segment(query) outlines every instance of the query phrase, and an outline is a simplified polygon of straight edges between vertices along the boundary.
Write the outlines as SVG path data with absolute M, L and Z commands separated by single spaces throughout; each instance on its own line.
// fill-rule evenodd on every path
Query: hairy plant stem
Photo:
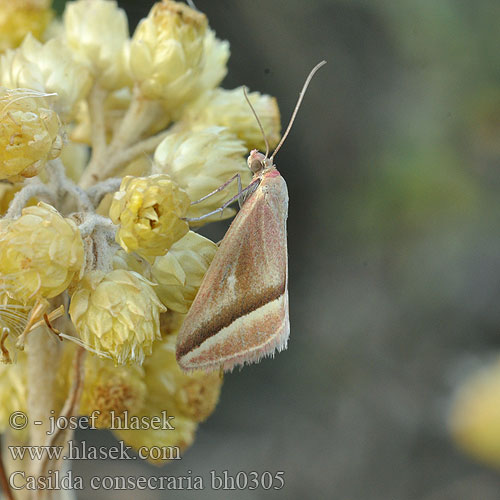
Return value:
M 86 352 L 84 348 L 79 347 L 76 352 L 73 362 L 73 373 L 74 371 L 73 383 L 63 407 L 58 417 L 64 417 L 66 420 L 78 413 L 78 408 L 83 388 L 84 374 L 84 361 Z M 67 446 L 69 440 L 73 434 L 73 430 L 67 428 L 63 429 L 58 427 L 54 433 L 45 440 L 46 446 L 53 447 L 58 443 L 63 446 Z M 42 475 L 46 474 L 49 468 L 56 468 L 57 462 L 51 465 L 47 453 L 38 465 L 37 475 Z M 60 440 L 61 436 L 63 438 L 61 444 Z
M 90 121 L 92 125 L 91 130 L 92 154 L 90 162 L 92 162 L 94 158 L 101 156 L 106 147 L 106 135 L 104 109 L 105 98 L 107 92 L 96 83 L 92 89 L 88 101 L 89 107 Z
M 54 397 L 56 393 L 56 382 L 57 370 L 50 367 L 57 367 L 59 363 L 59 342 L 50 342 L 43 327 L 39 327 L 27 337 L 26 348 L 28 359 L 28 369 L 27 378 L 28 382 L 27 413 L 29 417 L 30 446 L 42 446 L 46 444 L 47 436 L 49 429 L 49 417 L 54 415 L 56 402 Z M 33 460 L 30 465 L 31 469 L 30 473 L 34 475 L 39 472 L 40 460 Z M 34 498 L 40 498 L 38 492 L 34 492 Z M 41 422 L 39 425 L 34 422 Z

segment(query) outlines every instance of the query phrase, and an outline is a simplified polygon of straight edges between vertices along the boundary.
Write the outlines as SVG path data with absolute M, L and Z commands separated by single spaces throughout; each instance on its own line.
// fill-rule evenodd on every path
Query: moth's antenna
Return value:
M 261 122 L 252 104 L 251 103 L 247 93 L 246 87 L 244 85 L 243 89 L 245 97 L 257 121 L 262 134 L 265 142 L 266 148 L 266 152 L 265 156 L 267 159 L 269 152 L 269 144 Z
M 194 0 L 186 0 L 186 2 L 190 8 L 192 8 L 194 10 L 198 10 L 196 6 L 193 1 Z
M 279 143 L 270 158 L 271 162 L 272 162 L 275 156 L 283 144 L 288 135 L 290 131 L 306 91 L 309 84 L 314 75 L 327 61 L 323 60 L 314 67 L 309 74 L 304 84 L 295 107 L 287 128 Z

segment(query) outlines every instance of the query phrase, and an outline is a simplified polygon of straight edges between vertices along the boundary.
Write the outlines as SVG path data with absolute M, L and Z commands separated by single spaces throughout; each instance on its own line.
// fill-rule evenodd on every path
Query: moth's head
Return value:
M 250 169 L 254 175 L 260 173 L 266 169 L 271 168 L 273 164 L 272 160 L 262 153 L 257 150 L 252 150 L 247 160 L 248 165 Z

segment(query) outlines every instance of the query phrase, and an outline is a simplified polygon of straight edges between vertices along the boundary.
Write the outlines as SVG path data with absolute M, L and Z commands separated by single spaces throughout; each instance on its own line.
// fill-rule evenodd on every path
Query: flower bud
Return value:
M 119 88 L 129 84 L 129 78 L 126 71 L 125 56 L 126 49 L 129 38 L 127 17 L 124 11 L 118 7 L 115 1 L 94 0 L 90 2 L 86 0 L 80 0 L 67 3 L 63 16 L 65 35 L 69 46 L 76 58 L 84 63 L 90 68 L 102 87 L 109 89 Z
M 4 0 L 0 2 L 0 51 L 4 51 L 8 49 L 17 47 L 28 33 L 30 33 L 37 38 L 41 38 L 43 33 L 53 16 L 53 12 L 50 8 L 51 0 Z
M 186 234 L 189 229 L 188 223 L 180 218 L 186 215 L 190 202 L 188 195 L 171 180 L 168 175 L 159 174 L 146 177 L 137 177 L 128 176 L 124 178 L 119 191 L 115 193 L 110 209 L 109 214 L 112 221 L 120 226 L 116 236 L 116 241 L 128 252 L 135 251 L 146 258 L 164 254 L 172 244 Z
M 112 415 L 116 418 L 121 418 L 124 413 L 138 413 L 143 407 L 146 396 L 146 385 L 144 381 L 144 371 L 142 367 L 137 365 L 121 366 L 115 366 L 111 360 L 104 359 L 91 354 L 86 356 L 84 382 L 80 405 L 80 415 L 90 415 L 96 411 L 96 417 L 92 424 L 99 428 L 110 428 Z
M 78 284 L 71 298 L 69 313 L 81 340 L 92 349 L 104 356 L 108 355 L 118 364 L 133 362 L 142 364 L 145 356 L 151 354 L 153 342 L 160 337 L 159 314 L 165 310 L 148 281 L 135 272 L 120 269 L 105 273 L 98 271 L 93 271 L 85 275 Z
M 182 313 L 186 313 L 194 299 L 203 278 L 217 250 L 217 245 L 210 240 L 190 230 L 185 236 L 175 243 L 165 255 L 156 258 L 152 270 L 153 277 L 159 286 L 155 287 L 155 291 L 162 302 L 167 308 Z
M 83 64 L 76 61 L 66 43 L 60 39 L 52 39 L 43 44 L 39 42 L 28 33 L 21 46 L 14 50 L 9 50 L 0 57 L 0 84 L 10 88 L 18 88 L 33 89 L 43 93 L 53 93 L 58 94 L 53 97 L 54 108 L 65 121 L 71 119 L 74 115 L 77 103 L 86 96 L 90 88 L 91 80 L 89 71 Z
M 265 145 L 259 125 L 244 95 L 243 87 L 230 90 L 219 88 L 204 94 L 185 109 L 182 120 L 189 123 L 191 127 L 197 129 L 215 125 L 226 127 L 240 139 L 244 141 L 248 150 L 253 149 L 265 150 Z M 280 139 L 281 126 L 279 109 L 275 98 L 258 92 L 250 92 L 249 98 L 261 122 L 269 143 L 271 150 L 277 145 Z
M 8 179 L 12 181 L 19 181 L 26 177 L 32 177 L 36 175 L 48 160 L 56 158 L 60 154 L 62 146 L 62 139 L 60 133 L 60 122 L 58 116 L 51 108 L 43 94 L 23 89 L 8 89 L 0 87 L 0 179 Z
M 167 0 L 154 4 L 148 17 L 140 22 L 133 36 L 130 48 L 130 68 L 134 79 L 138 84 L 142 95 L 149 99 L 164 99 L 167 110 L 178 108 L 191 98 L 202 69 L 204 40 L 207 24 L 205 15 L 188 7 L 184 4 Z
M 52 298 L 66 289 L 75 276 L 80 274 L 84 261 L 84 250 L 81 236 L 74 222 L 61 216 L 57 210 L 41 201 L 37 206 L 33 206 L 23 209 L 21 217 L 12 221 L 4 219 L 0 229 L 0 284 L 11 297 L 25 304 L 34 302 L 37 297 Z
M 166 173 L 180 186 L 185 190 L 192 201 L 198 200 L 209 193 L 215 190 L 237 173 L 241 176 L 242 184 L 246 185 L 251 179 L 251 172 L 247 167 L 243 157 L 246 152 L 244 144 L 227 130 L 221 127 L 211 127 L 202 130 L 190 131 L 175 133 L 167 136 L 157 148 L 155 152 L 153 169 L 153 173 Z M 232 184 L 199 204 L 192 205 L 188 212 L 188 217 L 198 217 L 220 207 L 224 201 L 238 193 L 236 179 Z M 204 220 L 200 223 L 205 223 L 211 220 L 220 220 L 222 216 L 218 214 L 210 218 Z M 228 209 L 222 214 L 227 218 L 234 214 L 234 210 Z

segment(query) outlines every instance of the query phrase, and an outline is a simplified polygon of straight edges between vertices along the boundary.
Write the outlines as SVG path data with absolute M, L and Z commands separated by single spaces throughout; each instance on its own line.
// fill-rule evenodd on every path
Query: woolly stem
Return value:
M 93 87 L 88 100 L 92 135 L 91 138 L 92 144 L 91 163 L 96 162 L 103 154 L 106 148 L 106 134 L 104 110 L 104 103 L 107 92 L 96 83 Z
M 16 194 L 10 204 L 5 217 L 14 219 L 20 217 L 22 210 L 30 199 L 35 196 L 48 198 L 52 203 L 56 204 L 56 195 L 49 187 L 37 180 L 27 184 L 18 192 Z
M 104 181 L 98 183 L 86 190 L 88 196 L 94 205 L 96 208 L 102 200 L 106 194 L 114 192 L 118 190 L 121 184 L 122 180 L 121 178 L 109 178 Z
M 85 349 L 79 346 L 73 360 L 73 384 L 58 418 L 62 417 L 66 420 L 77 414 L 82 391 L 83 390 Z M 46 446 L 50 447 L 54 447 L 61 436 L 65 437 L 64 441 L 62 445 L 66 445 L 71 436 L 73 431 L 69 429 L 63 429 L 58 427 L 54 433 L 45 440 Z M 38 475 L 45 475 L 50 464 L 48 454 L 46 454 L 40 463 L 37 471 Z
M 54 416 L 55 406 L 54 396 L 56 392 L 55 386 L 57 371 L 50 367 L 57 367 L 60 355 L 58 342 L 50 342 L 43 327 L 35 329 L 27 338 L 26 347 L 28 362 L 27 376 L 28 384 L 27 407 L 29 416 L 30 444 L 34 446 L 42 446 L 46 444 L 47 433 L 50 429 L 49 422 L 49 417 Z M 36 474 L 39 470 L 40 460 L 34 460 L 31 464 L 32 472 Z
M 92 214 L 91 216 L 85 217 L 84 222 L 78 226 L 83 239 L 84 238 L 89 235 L 97 228 L 95 227 L 100 227 L 109 231 L 113 233 L 113 238 L 117 228 L 109 218 L 96 214 Z
M 94 212 L 94 206 L 86 192 L 67 177 L 64 165 L 60 159 L 56 159 L 49 162 L 47 170 L 51 175 L 51 180 L 56 187 L 57 185 L 57 190 L 71 195 L 76 201 L 79 210 L 86 212 Z

